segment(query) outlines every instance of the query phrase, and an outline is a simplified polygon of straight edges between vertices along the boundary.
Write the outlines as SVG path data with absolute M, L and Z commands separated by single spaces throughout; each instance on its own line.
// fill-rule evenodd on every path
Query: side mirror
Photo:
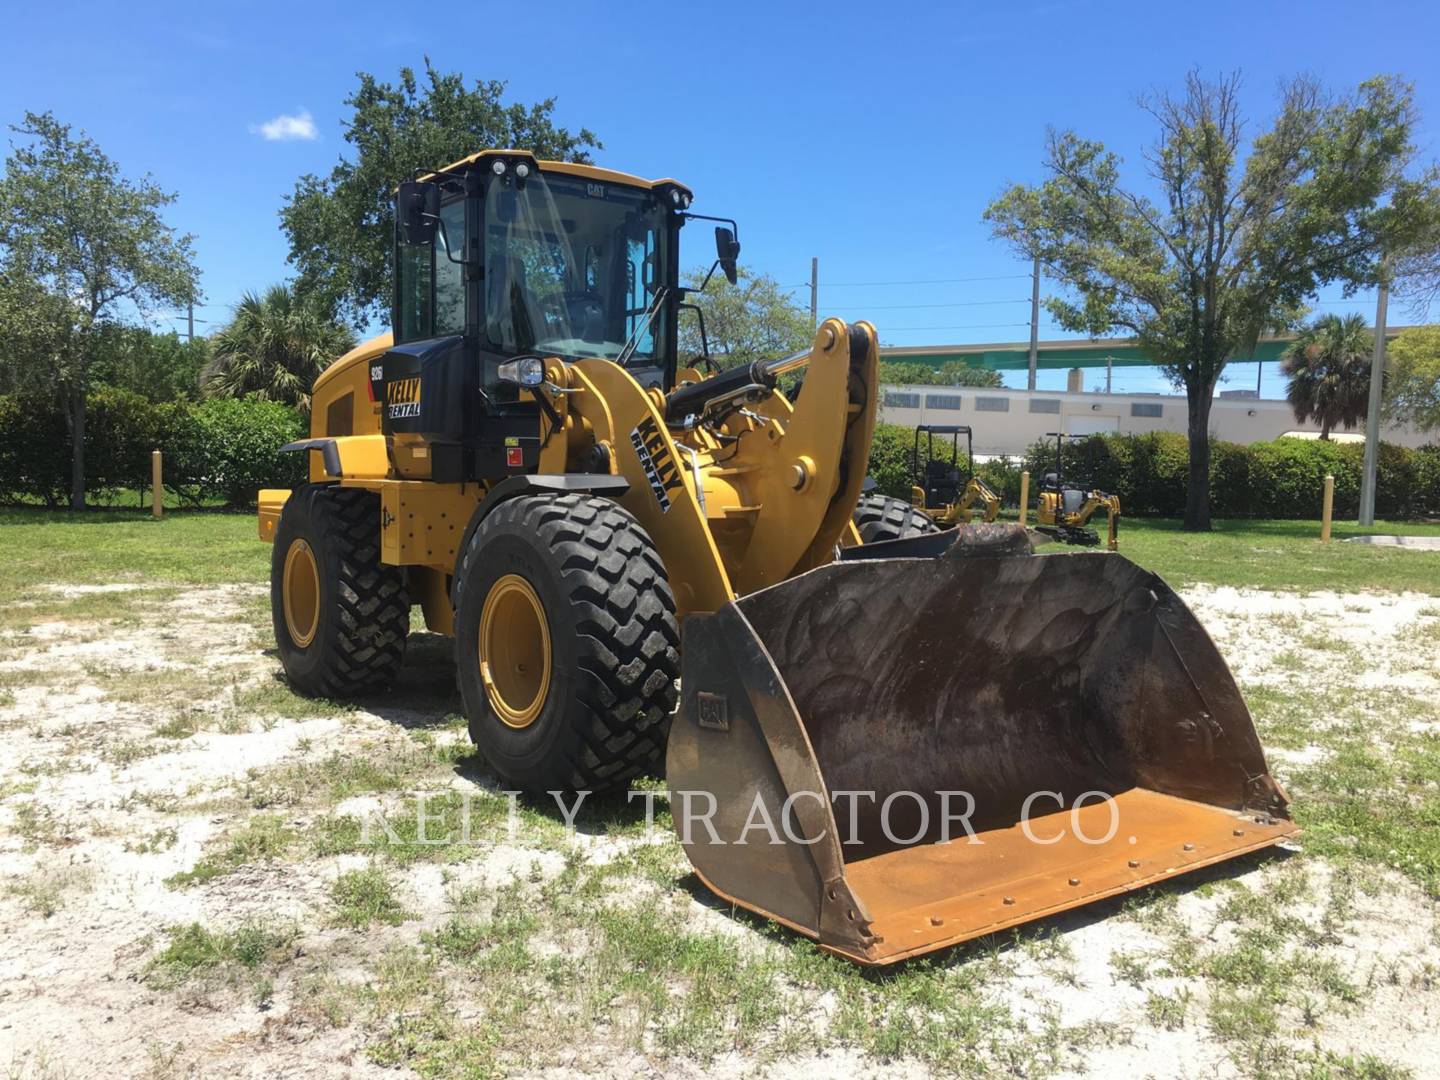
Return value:
M 412 245 L 434 244 L 439 220 L 439 186 L 433 182 L 407 181 L 400 184 L 396 199 L 396 216 L 406 243 Z
M 715 233 L 717 259 L 727 281 L 732 285 L 737 284 L 737 262 L 741 247 L 731 228 L 716 226 Z

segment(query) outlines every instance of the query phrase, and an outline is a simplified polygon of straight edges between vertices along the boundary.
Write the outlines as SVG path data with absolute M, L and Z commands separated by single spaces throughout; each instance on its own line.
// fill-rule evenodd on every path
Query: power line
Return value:
M 1006 300 L 991 300 L 924 304 L 892 305 L 862 305 L 867 310 L 909 310 L 943 308 L 987 306 L 1010 304 L 1028 304 L 1029 300 L 1019 299 L 1008 299 Z
M 881 287 L 886 286 L 948 284 L 953 284 L 986 281 L 1013 280 L 1023 278 L 1030 278 L 1029 274 L 984 276 L 948 279 L 904 280 L 890 281 L 854 282 L 824 282 L 824 288 L 845 287 Z

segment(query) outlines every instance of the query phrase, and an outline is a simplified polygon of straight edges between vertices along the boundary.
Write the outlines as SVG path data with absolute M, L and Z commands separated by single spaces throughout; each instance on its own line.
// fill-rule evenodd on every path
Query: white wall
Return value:
M 1183 396 L 1132 394 L 1079 393 L 962 387 L 885 385 L 881 389 L 880 421 L 912 427 L 921 424 L 959 424 L 973 427 L 975 454 L 1019 456 L 1032 443 L 1057 430 L 1076 435 L 1104 431 L 1131 433 L 1171 431 L 1183 434 L 1187 431 L 1187 402 Z M 1213 437 L 1241 444 L 1266 441 L 1294 431 L 1319 431 L 1318 424 L 1298 424 L 1288 402 L 1253 398 L 1215 398 L 1211 409 L 1210 426 Z M 1409 428 L 1382 427 L 1382 440 L 1410 447 L 1440 440 Z M 886 403 L 896 394 L 918 395 L 918 408 Z M 926 399 L 959 397 L 959 409 L 936 407 L 940 402 Z M 1003 411 L 977 408 L 977 399 L 1006 403 Z M 1161 416 L 1136 416 L 1131 409 L 1136 404 L 1148 413 L 1158 406 Z

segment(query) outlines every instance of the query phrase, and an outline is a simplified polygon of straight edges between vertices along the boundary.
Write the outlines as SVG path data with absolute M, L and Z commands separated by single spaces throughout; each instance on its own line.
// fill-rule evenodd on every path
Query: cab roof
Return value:
M 524 150 L 504 149 L 488 149 L 474 153 L 449 164 L 421 179 L 430 179 L 443 174 L 463 172 L 468 167 L 487 158 L 495 157 L 527 159 L 535 164 L 541 172 L 566 174 L 603 182 L 652 189 L 665 185 L 678 187 L 693 197 L 693 191 L 686 185 L 672 178 L 661 178 L 652 180 L 588 164 L 537 159 L 533 153 Z

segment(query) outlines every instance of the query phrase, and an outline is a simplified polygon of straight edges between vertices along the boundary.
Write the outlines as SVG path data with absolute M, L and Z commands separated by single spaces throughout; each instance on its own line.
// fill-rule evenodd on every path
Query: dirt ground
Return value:
M 1004 942 L 986 943 L 885 983 L 836 972 L 781 934 L 724 910 L 688 885 L 675 843 L 631 816 L 594 816 L 572 837 L 554 816 L 526 807 L 511 839 L 506 800 L 469 761 L 442 641 L 418 638 L 401 690 L 389 701 L 358 710 L 297 701 L 277 682 L 263 589 L 238 586 L 192 589 L 121 585 L 33 592 L 37 622 L 14 617 L 0 636 L 0 881 L 0 1066 L 15 1076 L 389 1076 L 520 1072 L 538 1076 L 924 1075 L 950 1071 L 1065 1076 L 1436 1075 L 1440 1062 L 1440 906 L 1396 856 L 1349 854 L 1330 831 L 1326 851 L 1242 860 L 1137 900 L 1074 913 Z M 1281 594 L 1198 587 L 1185 595 L 1230 661 L 1260 720 L 1272 766 L 1296 799 L 1342 774 L 1357 719 L 1368 717 L 1399 759 L 1437 730 L 1437 712 L 1413 707 L 1440 691 L 1437 602 L 1416 594 Z M 416 790 L 481 803 L 493 841 L 440 857 L 374 859 L 338 825 L 402 803 Z M 1338 691 L 1362 696 L 1328 717 L 1312 706 Z M 641 991 L 619 982 L 627 966 L 661 973 Z M 651 959 L 635 941 L 652 932 L 636 913 L 662 920 Z M 524 941 L 525 956 L 501 958 L 508 933 Z M 723 988 L 705 1010 L 693 1000 L 698 986 Z M 488 934 L 484 950 L 463 944 L 470 925 Z M 733 972 L 733 984 L 706 981 L 705 968 Z M 581 959 L 598 941 L 603 962 Z

